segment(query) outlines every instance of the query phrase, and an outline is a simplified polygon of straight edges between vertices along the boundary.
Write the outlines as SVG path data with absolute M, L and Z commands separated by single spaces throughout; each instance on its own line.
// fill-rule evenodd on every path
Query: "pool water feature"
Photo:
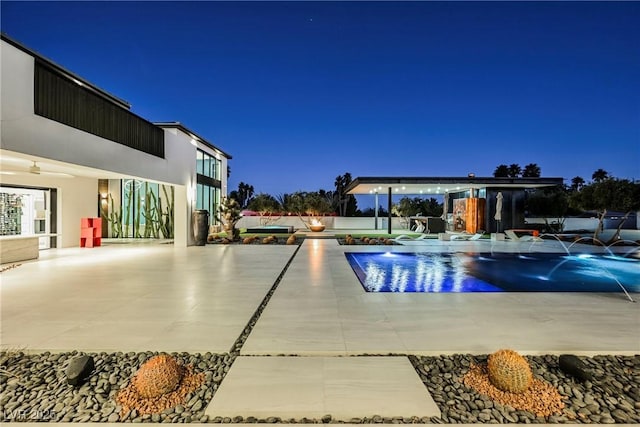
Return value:
M 346 257 L 365 290 L 369 292 L 592 292 L 623 292 L 622 286 L 627 292 L 640 293 L 640 260 L 612 255 L 544 253 L 527 254 L 501 253 L 362 253 L 347 252 Z

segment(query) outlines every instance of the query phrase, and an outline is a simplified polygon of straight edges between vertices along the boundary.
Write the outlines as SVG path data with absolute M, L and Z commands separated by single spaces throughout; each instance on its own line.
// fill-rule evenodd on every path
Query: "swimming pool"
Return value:
M 360 253 L 346 252 L 346 257 L 365 290 L 372 292 L 622 292 L 621 285 L 629 292 L 640 293 L 640 260 L 611 255 L 538 253 L 525 255 L 509 253 Z

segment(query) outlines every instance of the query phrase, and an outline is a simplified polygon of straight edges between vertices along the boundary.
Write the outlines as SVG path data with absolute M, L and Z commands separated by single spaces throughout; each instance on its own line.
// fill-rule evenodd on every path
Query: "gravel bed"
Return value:
M 433 357 L 410 357 L 415 368 L 442 412 L 441 422 L 446 423 L 618 423 L 635 424 L 640 422 L 640 355 L 632 356 L 598 356 L 590 358 L 585 357 L 581 358 L 594 374 L 594 381 L 581 383 L 573 379 L 559 369 L 557 356 L 525 356 L 529 362 L 535 378 L 541 379 L 556 387 L 563 399 L 565 407 L 562 413 L 543 417 L 505 405 L 497 404 L 487 397 L 462 384 L 462 378 L 472 364 L 486 363 L 487 356 L 459 355 Z
M 273 240 L 267 243 L 264 242 L 264 238 L 268 237 L 268 235 L 261 235 L 254 239 L 249 242 L 245 242 L 246 236 L 242 237 L 238 240 L 231 241 L 227 239 L 223 238 L 218 238 L 211 240 L 207 240 L 206 244 L 211 245 L 287 245 L 288 236 L 277 237 Z M 305 237 L 300 236 L 296 236 L 296 240 L 293 245 L 300 245 L 305 241 Z
M 204 410 L 230 367 L 233 359 L 230 354 L 202 354 L 172 353 L 182 364 L 192 365 L 195 371 L 205 373 L 205 381 L 198 390 L 186 397 L 184 405 L 179 405 L 160 414 L 140 415 L 133 411 L 121 413 L 122 408 L 114 402 L 116 393 L 127 385 L 131 377 L 146 360 L 159 353 L 152 352 L 108 353 L 80 353 L 76 352 L 27 354 L 20 352 L 4 352 L 0 357 L 0 420 L 4 422 L 10 421 L 103 422 L 208 422 L 208 417 L 204 416 Z M 96 369 L 80 388 L 67 384 L 65 372 L 70 360 L 81 354 L 87 354 L 93 357 Z
M 96 368 L 85 384 L 78 388 L 67 384 L 64 373 L 68 362 L 79 352 L 26 354 L 19 352 L 4 352 L 0 357 L 0 416 L 2 421 L 115 422 L 154 422 L 175 423 L 198 422 L 221 423 L 393 423 L 397 424 L 424 423 L 616 423 L 636 424 L 640 422 L 640 356 L 598 356 L 591 358 L 582 358 L 595 375 L 593 382 L 578 383 L 559 370 L 557 356 L 527 356 L 536 377 L 543 379 L 556 387 L 563 397 L 565 408 L 561 414 L 542 417 L 504 405 L 498 404 L 462 384 L 461 379 L 473 363 L 483 363 L 487 356 L 458 355 L 426 357 L 409 356 L 422 380 L 442 412 L 442 417 L 418 418 L 407 413 L 405 417 L 386 418 L 374 414 L 343 421 L 334 420 L 330 413 L 321 418 L 282 419 L 275 416 L 258 419 L 240 414 L 234 417 L 210 419 L 203 413 L 235 359 L 233 354 L 200 354 L 172 353 L 184 364 L 191 364 L 197 372 L 205 372 L 205 383 L 185 399 L 185 403 L 160 414 L 140 415 L 133 411 L 124 414 L 115 402 L 116 392 L 126 386 L 129 380 L 143 362 L 157 353 L 87 353 L 94 357 Z
M 355 239 L 351 245 L 348 245 L 345 238 L 337 238 L 337 240 L 340 245 L 355 246 L 380 246 L 382 245 L 387 246 L 391 246 L 395 245 L 397 246 L 401 246 L 401 244 L 397 242 L 392 239 L 384 239 L 387 240 L 391 240 L 387 243 L 376 238 L 376 243 L 372 244 L 364 241 L 359 238 Z

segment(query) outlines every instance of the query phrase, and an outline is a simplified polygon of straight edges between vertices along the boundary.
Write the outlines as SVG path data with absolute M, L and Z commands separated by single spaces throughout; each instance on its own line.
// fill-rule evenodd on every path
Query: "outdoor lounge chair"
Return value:
M 392 240 L 398 244 L 407 246 L 418 245 L 428 245 L 434 243 L 434 239 L 429 237 L 427 234 L 421 234 L 420 236 L 413 238 L 409 236 L 405 235 L 401 235 Z
M 525 242 L 542 241 L 542 240 L 539 236 L 530 235 L 518 236 L 515 231 L 511 229 L 512 230 L 504 230 L 505 235 L 512 241 L 515 242 Z
M 476 233 L 472 235 L 473 234 L 455 234 L 451 235 L 450 240 L 456 240 L 473 241 L 481 239 L 484 234 L 483 230 L 478 232 Z
M 394 241 L 399 243 L 402 241 L 419 241 L 428 238 L 427 234 L 423 233 L 416 237 L 412 237 L 408 235 L 404 234 L 398 236 L 393 239 Z

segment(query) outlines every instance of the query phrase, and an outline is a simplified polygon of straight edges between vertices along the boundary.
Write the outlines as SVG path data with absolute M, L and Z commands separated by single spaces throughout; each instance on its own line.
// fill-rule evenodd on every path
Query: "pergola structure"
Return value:
M 512 227 L 518 226 L 519 218 L 524 218 L 524 190 L 563 185 L 563 178 L 520 178 L 498 177 L 476 177 L 471 174 L 466 177 L 357 177 L 346 189 L 346 194 L 361 195 L 370 194 L 376 196 L 376 229 L 377 227 L 378 195 L 387 193 L 388 197 L 388 233 L 391 234 L 391 219 L 392 199 L 394 195 L 434 196 L 447 194 L 454 199 L 468 197 L 482 197 L 486 199 L 486 224 L 490 225 L 489 221 L 491 210 L 495 215 L 495 200 L 498 192 L 507 197 L 504 202 L 510 204 L 510 211 L 506 217 L 510 222 Z M 493 227 L 487 225 L 486 230 L 490 231 Z

